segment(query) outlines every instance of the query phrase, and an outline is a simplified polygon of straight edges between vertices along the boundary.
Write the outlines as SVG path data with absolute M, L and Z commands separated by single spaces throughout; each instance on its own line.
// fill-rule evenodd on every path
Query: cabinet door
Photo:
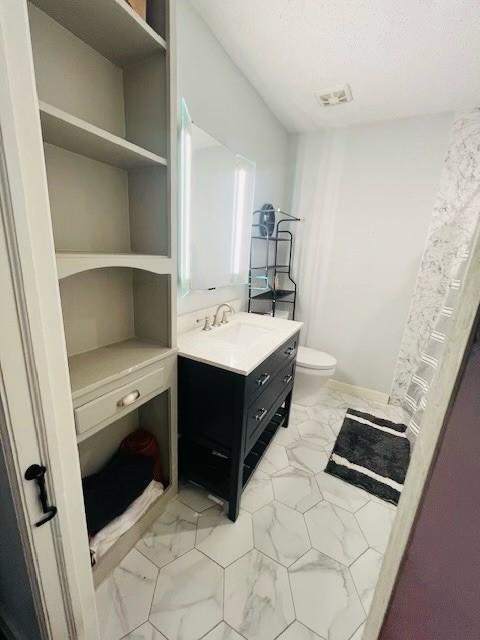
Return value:
M 60 639 L 99 640 L 94 592 L 89 560 L 88 540 L 83 513 L 83 503 L 71 403 L 48 200 L 38 108 L 29 38 L 26 2 L 17 0 L 3 0 L 0 4 L 0 290 L 2 299 L 0 342 L 0 401 L 3 414 L 0 427 L 6 470 L 0 480 L 13 497 L 29 579 L 24 588 L 31 590 L 42 638 Z M 32 464 L 47 468 L 44 476 L 46 492 L 42 509 L 37 481 L 24 473 Z M 48 522 L 36 527 L 46 517 Z M 49 507 L 58 507 L 57 514 Z

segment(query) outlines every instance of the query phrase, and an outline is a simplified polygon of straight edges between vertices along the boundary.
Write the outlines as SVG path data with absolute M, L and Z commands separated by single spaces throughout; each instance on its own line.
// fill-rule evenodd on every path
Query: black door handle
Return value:
M 53 505 L 51 507 L 48 503 L 48 498 L 47 496 L 45 479 L 46 467 L 37 464 L 33 464 L 25 471 L 25 479 L 29 481 L 34 480 L 37 484 L 39 493 L 39 497 L 43 513 L 48 515 L 35 524 L 36 527 L 39 527 L 51 520 L 57 513 L 57 507 Z

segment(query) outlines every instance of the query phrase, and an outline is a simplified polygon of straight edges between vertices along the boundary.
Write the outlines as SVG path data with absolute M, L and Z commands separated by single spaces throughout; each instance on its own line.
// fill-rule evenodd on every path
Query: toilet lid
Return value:
M 297 364 L 305 368 L 321 370 L 334 368 L 336 366 L 337 362 L 335 358 L 329 354 L 318 350 L 302 346 L 298 347 Z

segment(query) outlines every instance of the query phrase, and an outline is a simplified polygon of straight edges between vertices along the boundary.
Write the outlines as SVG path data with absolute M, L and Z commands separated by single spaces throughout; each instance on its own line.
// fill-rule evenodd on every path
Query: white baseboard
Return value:
M 371 389 L 349 384 L 332 379 L 328 381 L 328 386 L 333 390 L 343 393 L 345 393 L 368 400 L 384 404 L 388 404 L 389 398 L 389 394 L 381 392 Z

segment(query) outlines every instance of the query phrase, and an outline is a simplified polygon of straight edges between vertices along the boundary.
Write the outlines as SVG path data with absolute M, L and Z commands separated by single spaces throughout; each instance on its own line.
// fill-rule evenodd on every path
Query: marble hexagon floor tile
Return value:
M 164 635 L 159 632 L 149 621 L 134 631 L 123 638 L 122 640 L 167 640 Z
M 284 446 L 272 442 L 269 446 L 258 466 L 259 470 L 271 476 L 278 471 L 287 467 L 289 463 L 285 448 Z
M 287 571 L 284 567 L 258 551 L 254 549 L 230 566 L 225 571 L 225 593 L 224 616 L 226 622 L 248 640 L 273 640 L 294 620 L 295 616 Z
M 348 566 L 368 549 L 368 545 L 353 514 L 323 500 L 305 514 L 305 518 L 313 547 L 330 557 Z
M 198 640 L 217 625 L 223 619 L 223 601 L 224 573 L 223 569 L 196 549 L 193 549 L 160 570 L 150 613 L 150 621 L 170 640 Z
M 202 640 L 243 640 L 245 639 L 241 636 L 233 629 L 224 622 L 221 622 L 218 626 L 205 636 Z
M 326 500 L 335 505 L 345 509 L 353 513 L 357 511 L 369 502 L 370 496 L 364 491 L 342 480 L 324 472 L 321 472 L 315 476 L 319 487 L 322 494 Z
M 191 483 L 183 483 L 180 487 L 177 499 L 195 512 L 200 513 L 213 506 L 215 502 L 208 498 L 208 494 L 206 490 Z
M 288 567 L 311 548 L 310 541 L 303 516 L 299 512 L 275 501 L 256 512 L 253 516 L 254 542 L 257 549 L 283 565 Z
M 162 567 L 174 560 L 193 548 L 195 544 L 195 538 L 198 516 L 193 510 L 177 500 L 173 500 L 167 507 L 151 528 L 137 544 L 137 549 L 159 567 Z
M 205 511 L 199 518 L 197 528 L 196 542 L 195 547 L 225 568 L 253 548 L 252 516 L 247 511 L 241 511 L 235 523 L 230 520 L 221 507 L 215 506 Z
M 324 640 L 322 638 L 302 624 L 295 620 L 288 628 L 288 629 L 277 638 L 277 640 Z
M 293 403 L 291 407 L 290 418 L 290 422 L 296 425 L 299 421 L 304 420 L 308 418 L 307 408 L 301 405 Z
M 300 434 L 297 427 L 292 420 L 287 428 L 279 428 L 274 438 L 274 442 L 279 445 L 286 447 L 293 444 L 300 439 Z
M 328 425 L 317 420 L 309 419 L 298 424 L 298 428 L 302 439 L 308 441 L 324 450 L 329 449 L 334 442 L 336 437 Z
M 132 549 L 110 576 L 99 587 L 96 592 L 97 610 L 99 618 L 101 640 L 119 640 L 148 620 L 150 607 L 159 569 L 143 556 L 136 549 Z
M 328 454 L 324 451 L 322 447 L 315 445 L 311 442 L 301 439 L 292 445 L 286 448 L 287 456 L 289 461 L 289 465 L 296 467 L 315 474 L 323 471 L 328 461 Z
M 253 513 L 263 506 L 264 506 L 274 500 L 272 481 L 268 475 L 257 469 L 248 483 L 243 492 L 241 500 L 241 508 L 251 513 Z
M 276 500 L 303 513 L 322 500 L 322 496 L 315 478 L 311 473 L 295 467 L 290 466 L 285 469 L 276 473 L 272 477 L 273 489 Z
M 326 405 L 317 405 L 312 407 L 308 408 L 308 414 L 310 419 L 320 422 L 323 425 L 330 431 L 334 439 L 338 434 L 345 418 L 346 408 L 336 408 Z
M 371 604 L 381 568 L 384 556 L 375 550 L 370 548 L 359 558 L 351 565 L 350 570 L 359 595 L 365 610 L 368 614 Z
M 290 581 L 292 589 L 297 619 L 320 636 L 329 640 L 348 640 L 366 617 L 349 571 L 346 567 L 317 551 L 312 549 L 300 559 L 289 569 Z
M 388 506 L 372 500 L 359 510 L 355 515 L 366 538 L 370 546 L 382 554 L 385 553 L 391 531 L 396 515 L 396 511 Z

